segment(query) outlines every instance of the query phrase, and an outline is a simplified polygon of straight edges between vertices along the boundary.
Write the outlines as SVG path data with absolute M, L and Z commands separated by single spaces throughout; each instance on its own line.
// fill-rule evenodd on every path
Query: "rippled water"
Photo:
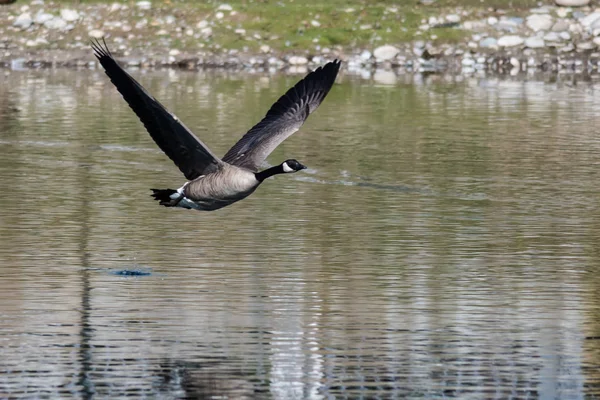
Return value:
M 293 157 L 310 167 L 305 172 L 270 179 L 248 199 L 212 213 L 158 207 L 149 195 L 151 187 L 177 187 L 184 179 L 155 145 L 101 71 L 4 72 L 0 85 L 0 398 L 114 398 L 356 399 L 425 397 L 582 399 L 600 397 L 600 99 L 597 82 L 527 81 L 488 78 L 408 77 L 391 85 L 342 76 L 324 103 L 303 128 L 270 156 L 271 164 Z M 228 149 L 298 77 L 135 71 L 131 72 L 220 155 Z

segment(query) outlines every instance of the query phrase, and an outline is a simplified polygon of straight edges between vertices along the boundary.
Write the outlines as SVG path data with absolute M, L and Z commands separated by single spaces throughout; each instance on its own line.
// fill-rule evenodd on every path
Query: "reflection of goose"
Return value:
M 259 172 L 258 168 L 266 158 L 280 143 L 299 129 L 307 118 L 321 103 L 331 89 L 342 62 L 336 60 L 316 69 L 290 89 L 272 106 L 265 117 L 251 129 L 220 159 L 172 114 L 155 99 L 116 62 L 106 45 L 97 41 L 92 44 L 95 54 L 106 73 L 132 109 L 140 119 L 155 142 L 178 167 L 189 181 L 177 190 L 167 189 L 153 189 L 152 196 L 164 206 L 203 210 L 215 210 L 231 204 L 248 196 L 267 178 L 277 174 L 295 172 L 307 168 L 293 158 L 278 165 Z

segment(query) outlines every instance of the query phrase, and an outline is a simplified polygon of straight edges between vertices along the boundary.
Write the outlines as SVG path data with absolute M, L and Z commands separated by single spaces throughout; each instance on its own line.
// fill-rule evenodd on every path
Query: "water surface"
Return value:
M 0 79 L 0 390 L 0 398 L 222 398 L 251 399 L 418 398 L 600 398 L 600 97 L 596 81 L 525 81 L 509 78 L 402 77 L 392 84 L 342 76 L 321 107 L 302 129 L 268 157 L 271 165 L 293 157 L 310 167 L 304 172 L 270 179 L 246 200 L 212 213 L 160 207 L 149 197 L 151 187 L 177 187 L 185 181 L 175 166 L 160 151 L 101 71 L 6 71 Z M 222 155 L 299 76 L 238 75 L 167 71 L 131 72 L 213 150 Z

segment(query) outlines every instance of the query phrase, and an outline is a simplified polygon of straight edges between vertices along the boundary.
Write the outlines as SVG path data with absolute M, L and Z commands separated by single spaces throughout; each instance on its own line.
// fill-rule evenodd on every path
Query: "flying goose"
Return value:
M 290 89 L 274 103 L 262 120 L 252 128 L 220 159 L 182 123 L 150 94 L 118 64 L 103 39 L 103 44 L 97 40 L 91 44 L 95 55 L 114 85 L 144 125 L 150 135 L 163 152 L 176 164 L 188 181 L 178 189 L 152 189 L 152 196 L 163 206 L 209 211 L 221 208 L 243 199 L 253 193 L 264 180 L 276 174 L 293 173 L 307 168 L 295 159 L 289 159 L 276 166 L 259 171 L 267 156 L 282 142 L 299 129 L 310 114 L 316 110 L 331 89 L 340 68 L 341 61 L 335 60 L 311 72 Z

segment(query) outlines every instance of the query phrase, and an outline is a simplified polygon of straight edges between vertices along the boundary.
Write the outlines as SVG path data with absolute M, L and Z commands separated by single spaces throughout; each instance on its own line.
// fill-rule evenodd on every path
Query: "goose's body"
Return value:
M 280 143 L 299 129 L 307 118 L 321 103 L 333 85 L 341 64 L 337 59 L 310 73 L 289 90 L 273 105 L 264 118 L 249 131 L 220 159 L 172 114 L 155 99 L 116 62 L 106 45 L 96 41 L 92 44 L 95 54 L 106 73 L 132 109 L 140 119 L 156 143 L 179 168 L 188 180 L 179 190 L 167 189 L 153 189 L 153 197 L 165 206 L 211 211 L 224 207 L 247 197 L 267 178 L 277 174 L 292 173 L 307 168 L 291 158 L 278 165 L 259 172 L 259 168 L 268 156 Z

